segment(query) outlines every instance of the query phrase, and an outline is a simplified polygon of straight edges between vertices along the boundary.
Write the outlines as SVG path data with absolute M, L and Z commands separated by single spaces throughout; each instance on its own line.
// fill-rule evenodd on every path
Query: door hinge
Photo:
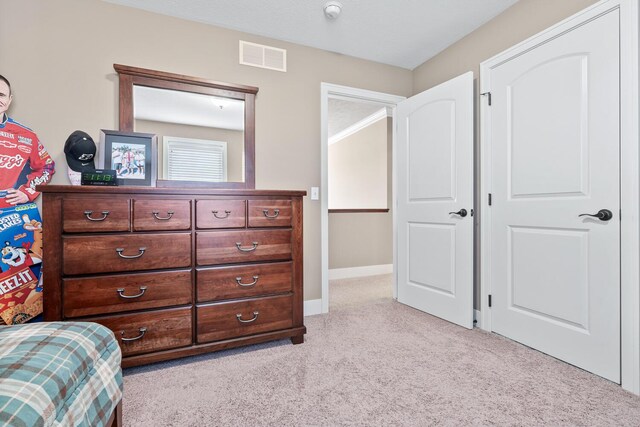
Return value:
M 490 193 L 488 193 L 488 205 L 491 206 L 492 204 L 492 194 Z
M 491 106 L 492 104 L 492 96 L 491 92 L 485 92 L 480 94 L 482 96 L 487 96 L 488 101 L 488 105 Z
M 490 293 L 488 296 L 488 307 L 491 308 L 492 306 L 492 296 Z

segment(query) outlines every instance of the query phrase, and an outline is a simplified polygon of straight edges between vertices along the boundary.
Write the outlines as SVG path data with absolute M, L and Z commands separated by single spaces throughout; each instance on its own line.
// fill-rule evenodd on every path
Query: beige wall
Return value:
M 416 94 L 439 84 L 468 71 L 474 71 L 475 86 L 475 139 L 476 153 L 479 153 L 479 143 L 480 127 L 478 121 L 480 106 L 480 101 L 478 80 L 480 63 L 537 33 L 553 25 L 596 2 L 598 0 L 520 0 L 520 1 L 486 24 L 451 46 L 430 60 L 417 67 L 413 73 L 413 93 Z M 475 308 L 480 308 L 480 291 L 478 281 L 480 270 L 477 256 L 474 271 L 475 271 Z M 480 196 L 480 170 L 479 155 L 476 155 L 476 207 Z M 480 253 L 480 244 L 479 227 L 480 215 L 474 215 L 476 225 L 475 248 L 476 256 Z
M 382 119 L 337 142 L 328 146 L 328 203 L 329 209 L 387 209 L 387 119 Z
M 240 182 L 244 181 L 243 170 L 243 160 L 244 132 L 225 129 L 186 125 L 137 119 L 135 122 L 135 128 L 136 132 L 151 133 L 158 135 L 158 179 L 165 179 L 163 172 L 163 136 L 169 136 L 185 138 L 210 140 L 227 142 L 227 180 L 230 182 Z
M 495 18 L 451 46 L 433 58 L 413 70 L 413 94 L 416 94 L 468 71 L 473 71 L 476 81 L 479 75 L 479 64 L 504 50 L 551 26 L 594 3 L 599 0 L 521 0 Z
M 256 187 L 263 189 L 290 189 L 303 190 L 320 185 L 320 82 L 326 82 L 405 96 L 412 92 L 412 71 L 337 54 L 120 6 L 97 0 L 1 0 L 0 5 L 0 73 L 11 80 L 15 96 L 10 115 L 37 131 L 59 167 L 53 180 L 55 184 L 68 184 L 63 151 L 64 140 L 76 129 L 84 130 L 97 141 L 100 129 L 117 129 L 117 79 L 113 63 L 154 69 L 259 87 L 256 102 Z M 320 299 L 320 203 L 304 198 L 304 300 Z M 238 65 L 238 43 L 240 39 L 287 49 L 288 73 Z
M 393 263 L 392 229 L 392 217 L 390 213 L 329 213 L 329 269 L 347 268 L 376 265 L 385 265 Z
M 392 119 L 388 118 L 386 122 L 385 140 L 386 146 L 386 162 L 387 174 L 386 185 L 387 193 L 387 206 L 391 209 L 386 213 L 329 213 L 329 269 L 346 268 L 375 265 L 393 264 L 393 245 L 392 186 L 392 136 L 393 132 Z

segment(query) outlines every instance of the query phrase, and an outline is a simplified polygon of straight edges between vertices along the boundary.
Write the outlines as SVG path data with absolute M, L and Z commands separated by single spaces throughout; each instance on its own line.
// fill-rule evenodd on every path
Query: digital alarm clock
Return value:
M 81 177 L 81 185 L 87 185 L 110 186 L 114 186 L 118 185 L 117 181 L 116 172 L 115 170 L 89 170 L 91 171 L 82 172 Z

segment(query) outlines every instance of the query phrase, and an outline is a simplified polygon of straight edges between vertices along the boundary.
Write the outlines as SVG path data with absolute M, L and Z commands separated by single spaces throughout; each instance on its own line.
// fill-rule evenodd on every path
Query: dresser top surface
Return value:
M 36 190 L 45 194 L 49 193 L 62 194 L 138 194 L 161 195 L 198 195 L 241 196 L 277 196 L 288 197 L 305 196 L 308 192 L 297 190 L 273 190 L 251 189 L 226 189 L 204 188 L 145 187 L 139 186 L 84 186 L 62 185 L 47 185 L 45 186 L 38 186 Z

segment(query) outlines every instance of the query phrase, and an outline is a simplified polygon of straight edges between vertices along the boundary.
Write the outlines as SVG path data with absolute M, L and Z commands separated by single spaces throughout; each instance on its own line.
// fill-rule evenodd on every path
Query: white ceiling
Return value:
M 341 0 L 343 6 L 341 15 L 334 21 L 327 20 L 323 13 L 324 0 L 104 0 L 109 2 L 138 8 L 154 12 L 313 47 L 409 69 L 413 69 L 516 3 L 518 0 Z
M 330 98 L 328 105 L 328 137 L 330 138 L 343 131 L 356 123 L 361 121 L 369 117 L 384 107 L 376 104 L 354 101 L 349 101 L 340 99 Z

